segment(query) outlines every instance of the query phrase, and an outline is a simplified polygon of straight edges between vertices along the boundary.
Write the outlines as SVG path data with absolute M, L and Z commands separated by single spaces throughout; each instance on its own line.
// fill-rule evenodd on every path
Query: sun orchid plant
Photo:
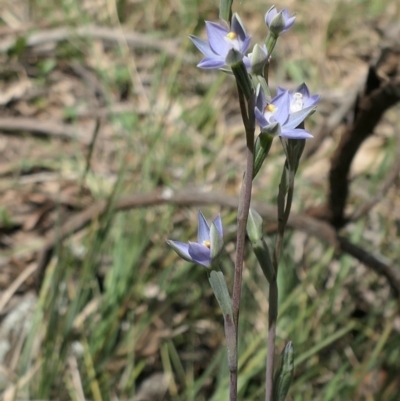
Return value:
M 197 67 L 204 69 L 216 69 L 233 74 L 237 85 L 239 103 L 244 126 L 246 147 L 246 168 L 239 200 L 233 288 L 230 293 L 225 276 L 217 264 L 223 247 L 223 229 L 220 215 L 209 225 L 202 213 L 198 213 L 198 241 L 186 243 L 170 240 L 166 241 L 184 260 L 203 266 L 207 270 L 210 283 L 223 314 L 230 376 L 229 385 L 229 401 L 236 401 L 238 396 L 237 380 L 238 368 L 238 326 L 246 231 L 256 257 L 269 284 L 269 305 L 265 395 L 265 401 L 285 401 L 293 373 L 293 344 L 289 340 L 282 352 L 281 365 L 274 371 L 276 329 L 278 314 L 278 291 L 277 276 L 285 229 L 289 217 L 294 191 L 294 181 L 306 139 L 313 137 L 304 125 L 304 120 L 315 111 L 320 95 L 311 95 L 305 82 L 292 91 L 278 86 L 275 97 L 271 97 L 268 81 L 269 62 L 278 38 L 292 27 L 296 17 L 284 9 L 279 11 L 273 6 L 265 13 L 265 21 L 268 31 L 263 44 L 255 44 L 249 54 L 251 39 L 237 13 L 232 13 L 232 0 L 220 0 L 220 23 L 205 21 L 207 39 L 189 36 L 193 43 L 205 55 Z M 277 195 L 277 213 L 278 229 L 274 248 L 271 253 L 263 236 L 261 216 L 254 210 L 250 208 L 252 184 L 268 155 L 272 141 L 279 137 L 286 158 Z M 256 125 L 260 130 L 256 137 Z

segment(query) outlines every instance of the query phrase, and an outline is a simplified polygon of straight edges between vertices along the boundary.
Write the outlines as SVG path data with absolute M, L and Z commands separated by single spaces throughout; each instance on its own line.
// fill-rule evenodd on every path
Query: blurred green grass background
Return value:
M 29 31 L 67 27 L 101 26 L 146 35 L 156 46 L 130 48 L 124 39 L 108 47 L 92 37 L 73 37 L 60 43 L 33 62 L 38 71 L 33 80 L 43 87 L 56 78 L 55 72 L 73 63 L 88 65 L 96 74 L 108 109 L 121 99 L 132 102 L 132 110 L 105 116 L 110 141 L 95 147 L 92 167 L 87 174 L 85 184 L 95 199 L 109 202 L 108 212 L 92 222 L 87 229 L 59 244 L 46 272 L 39 296 L 33 299 L 26 319 L 27 333 L 20 341 L 1 383 L 3 399 L 80 400 L 130 400 L 217 401 L 227 399 L 228 373 L 221 315 L 203 269 L 181 260 L 165 245 L 165 239 L 192 240 L 196 237 L 196 208 L 165 205 L 115 213 L 114 200 L 127 193 L 146 193 L 159 188 L 177 189 L 195 187 L 237 195 L 244 165 L 244 139 L 232 79 L 217 72 L 197 70 L 196 65 L 201 57 L 186 37 L 190 34 L 204 35 L 204 20 L 218 19 L 218 1 L 172 0 L 61 0 L 56 3 L 46 0 L 29 1 Z M 341 255 L 305 234 L 288 230 L 279 284 L 281 291 L 277 344 L 280 350 L 289 339 L 295 344 L 296 370 L 288 400 L 399 400 L 400 342 L 398 301 L 391 296 L 387 283 L 347 255 Z M 396 21 L 400 16 L 398 1 L 361 0 L 351 1 L 286 0 L 274 5 L 298 14 L 294 28 L 280 39 L 271 68 L 271 86 L 307 83 L 314 93 L 321 93 L 327 99 L 309 123 L 311 131 L 333 110 L 328 103 L 336 96 L 343 97 L 365 69 L 365 61 L 379 44 L 375 28 Z M 246 262 L 241 315 L 239 377 L 240 400 L 262 400 L 264 392 L 265 339 L 267 323 L 267 284 L 250 251 Z M 384 253 L 387 257 L 398 261 L 399 238 L 394 234 L 391 213 L 380 209 L 347 228 L 346 235 L 357 243 Z M 321 161 L 327 163 L 338 138 L 333 138 L 326 150 L 303 164 L 296 182 L 295 211 L 321 203 L 325 199 L 326 171 L 318 171 Z M 255 199 L 274 204 L 283 156 L 276 145 L 254 189 Z M 242 0 L 233 3 L 256 42 L 261 42 L 266 33 L 263 16 L 272 3 Z M 55 148 L 58 158 L 51 162 L 62 178 L 72 173 L 78 182 L 84 174 L 88 151 L 74 143 L 71 152 L 63 153 L 62 147 Z M 390 141 L 381 150 L 388 157 L 357 177 L 361 187 L 366 181 L 371 192 L 384 175 L 394 154 Z M 228 256 L 234 253 L 235 211 L 213 205 L 201 209 L 210 218 L 220 212 L 225 226 Z M 65 121 L 78 125 L 85 97 L 61 110 Z M 395 131 L 396 117 L 389 117 L 389 134 Z M 38 98 L 41 107 L 46 108 L 50 100 Z M 9 3 L 7 10 L 12 14 L 18 2 Z M 10 20 L 3 12 L 3 27 Z M 10 64 L 18 56 L 9 55 Z

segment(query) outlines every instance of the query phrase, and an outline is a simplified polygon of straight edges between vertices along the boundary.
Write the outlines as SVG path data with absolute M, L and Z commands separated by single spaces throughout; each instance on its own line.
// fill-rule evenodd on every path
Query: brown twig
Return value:
M 375 127 L 378 123 L 385 111 L 400 101 L 400 77 L 393 78 L 385 81 L 379 77 L 376 68 L 371 67 L 367 79 L 364 94 L 356 106 L 355 120 L 347 129 L 341 138 L 340 142 L 332 158 L 331 168 L 329 177 L 330 189 L 327 209 L 323 212 L 335 228 L 341 228 L 348 220 L 344 215 L 344 211 L 347 200 L 349 189 L 349 181 L 348 177 L 352 161 L 364 140 L 372 134 Z
M 400 296 L 400 273 L 397 268 L 357 246 L 342 237 L 337 237 L 336 231 L 330 224 L 304 215 L 292 213 L 288 221 L 288 227 L 302 231 L 319 239 L 323 242 L 356 258 L 378 274 L 386 277 L 396 296 Z M 164 191 L 156 191 L 151 193 L 127 195 L 116 202 L 115 211 L 122 211 L 140 207 L 150 207 L 165 204 L 180 206 L 219 205 L 229 208 L 235 209 L 239 206 L 237 198 L 223 193 L 211 192 L 206 193 L 193 189 L 187 189 L 174 192 L 170 190 Z M 40 286 L 46 268 L 56 244 L 72 234 L 80 230 L 103 213 L 106 208 L 106 201 L 99 201 L 81 212 L 70 218 L 59 229 L 55 229 L 49 234 L 48 239 L 41 249 L 37 267 L 38 285 Z M 262 202 L 253 202 L 252 205 L 266 221 L 275 222 L 276 207 Z
M 0 131 L 16 133 L 17 132 L 28 132 L 37 135 L 42 135 L 52 137 L 57 137 L 61 139 L 75 140 L 85 144 L 89 144 L 91 140 L 90 135 L 82 132 L 79 128 L 69 125 L 53 121 L 42 121 L 38 119 L 22 117 L 18 116 L 19 117 L 0 117 Z
M 327 117 L 323 123 L 317 130 L 314 134 L 314 139 L 311 141 L 307 141 L 306 147 L 302 156 L 302 159 L 306 159 L 312 156 L 320 147 L 322 143 L 327 137 L 331 136 L 333 131 L 337 128 L 353 108 L 358 94 L 361 89 L 360 84 L 351 91 L 342 97 L 346 98 L 341 101 L 340 105 Z
M 122 32 L 112 28 L 96 26 L 76 27 L 65 27 L 43 30 L 27 35 L 26 39 L 26 46 L 31 47 L 39 46 L 54 42 L 59 42 L 71 40 L 75 38 L 86 39 L 95 39 L 118 44 L 121 39 L 125 40 L 129 47 L 137 49 L 161 51 L 172 57 L 176 57 L 179 50 L 179 41 L 171 39 L 161 39 L 137 32 Z M 17 38 L 11 38 L 7 40 L 3 40 L 0 44 L 0 53 L 5 53 L 15 46 Z
M 366 266 L 370 268 L 378 274 L 387 278 L 392 289 L 398 298 L 400 294 L 399 290 L 400 288 L 400 271 L 397 266 L 392 266 L 389 261 L 385 260 L 382 256 L 376 256 L 366 251 L 360 247 L 352 243 L 348 240 L 342 236 L 338 236 L 338 240 L 340 245 L 340 249 L 344 252 L 349 254 L 358 260 Z

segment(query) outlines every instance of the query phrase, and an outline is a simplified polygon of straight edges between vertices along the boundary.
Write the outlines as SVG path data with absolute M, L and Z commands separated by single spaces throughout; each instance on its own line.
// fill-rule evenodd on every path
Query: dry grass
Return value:
M 0 12 L 1 49 L 17 37 L 25 37 L 62 27 L 72 27 L 67 39 L 34 46 L 16 45 L 1 53 L 0 165 L 1 182 L 0 327 L 0 385 L 3 399 L 184 400 L 226 400 L 227 371 L 221 318 L 203 270 L 178 259 L 165 246 L 165 238 L 190 239 L 195 236 L 196 209 L 161 206 L 113 214 L 114 200 L 125 193 L 145 193 L 157 188 L 177 189 L 191 186 L 238 195 L 243 169 L 243 133 L 232 80 L 216 72 L 200 71 L 195 66 L 199 56 L 187 40 L 187 34 L 204 35 L 203 19 L 216 20 L 218 13 L 216 2 L 125 0 L 61 1 L 57 8 L 51 1 L 7 1 Z M 296 374 L 289 400 L 398 400 L 399 321 L 398 306 L 385 281 L 348 256 L 341 256 L 305 233 L 290 232 L 282 264 L 280 320 L 278 332 L 278 348 L 291 338 L 296 346 Z M 271 84 L 293 87 L 305 79 L 312 91 L 323 94 L 319 112 L 308 121 L 314 131 L 363 83 L 368 65 L 382 42 L 376 29 L 388 26 L 400 17 L 398 1 L 287 1 L 275 5 L 298 12 L 296 26 L 280 40 L 272 65 Z M 267 311 L 266 284 L 250 254 L 245 275 L 241 336 L 241 399 L 260 400 L 263 394 L 264 344 Z M 355 161 L 350 209 L 367 199 L 387 173 L 394 155 L 393 144 L 399 124 L 397 108 L 386 114 L 374 138 Z M 354 241 L 398 261 L 398 189 L 396 184 L 386 198 L 364 218 L 346 228 L 345 234 Z M 318 205 L 325 199 L 329 160 L 340 135 L 340 128 L 322 142 L 317 152 L 303 163 L 297 182 L 295 212 Z M 35 290 L 34 272 L 39 252 L 51 231 L 100 198 L 108 201 L 109 211 L 56 247 L 39 292 Z M 269 162 L 255 184 L 254 197 L 274 204 L 282 157 L 279 146 L 273 146 Z M 6 130 L 1 125 L 3 118 L 12 118 L 17 122 L 27 118 L 53 123 L 55 128 L 76 130 L 75 140 L 55 138 L 51 132 L 33 135 L 25 129 Z M 265 34 L 263 16 L 269 6 L 261 1 L 242 1 L 234 4 L 255 40 L 261 41 Z M 228 255 L 233 253 L 235 212 L 223 209 Z M 97 117 L 102 122 L 89 159 L 88 155 Z M 93 26 L 104 29 L 97 35 L 77 30 Z M 218 205 L 204 209 L 205 215 L 213 215 L 221 209 Z M 83 180 L 88 161 L 91 169 Z

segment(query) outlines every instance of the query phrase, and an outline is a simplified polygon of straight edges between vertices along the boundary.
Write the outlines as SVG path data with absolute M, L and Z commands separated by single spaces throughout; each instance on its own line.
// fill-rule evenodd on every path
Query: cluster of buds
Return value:
M 231 27 L 224 21 L 219 24 L 207 21 L 206 25 L 208 41 L 191 35 L 190 38 L 195 45 L 205 56 L 198 65 L 199 68 L 208 69 L 220 69 L 229 68 L 235 73 L 240 62 L 249 75 L 261 75 L 265 65 L 267 64 L 278 37 L 289 29 L 295 21 L 295 16 L 290 16 L 286 9 L 278 11 L 273 5 L 265 15 L 265 23 L 270 30 L 263 46 L 256 44 L 251 53 L 247 53 L 250 45 L 251 37 L 247 32 L 239 16 L 235 13 L 232 18 Z M 265 92 L 265 85 L 259 85 L 256 89 L 256 106 L 254 112 L 258 124 L 263 132 L 290 139 L 307 139 L 313 136 L 303 128 L 298 128 L 308 115 L 312 114 L 319 99 L 318 95 L 311 96 L 306 84 L 302 84 L 293 93 L 279 87 L 277 94 L 273 99 L 268 101 L 269 97 Z

